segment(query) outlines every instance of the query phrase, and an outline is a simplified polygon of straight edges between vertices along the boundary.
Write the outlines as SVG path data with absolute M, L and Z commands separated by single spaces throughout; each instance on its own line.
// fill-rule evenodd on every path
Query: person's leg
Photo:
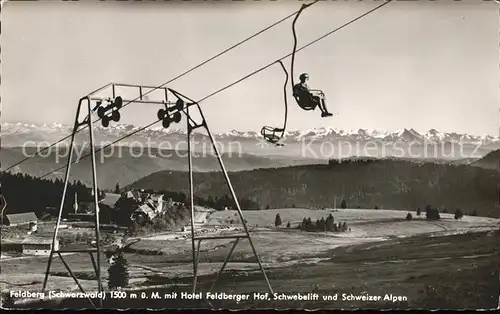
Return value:
M 328 112 L 327 105 L 326 107 L 326 102 L 324 97 L 321 97 L 321 101 L 320 101 L 322 105 L 322 108 L 323 116 L 332 116 L 332 114 Z
M 325 112 L 323 108 L 321 98 L 318 96 L 312 96 L 312 100 L 317 107 L 319 108 L 322 113 L 326 113 Z
M 328 110 L 326 106 L 326 103 L 324 98 L 321 98 L 321 102 L 324 112 L 328 112 Z

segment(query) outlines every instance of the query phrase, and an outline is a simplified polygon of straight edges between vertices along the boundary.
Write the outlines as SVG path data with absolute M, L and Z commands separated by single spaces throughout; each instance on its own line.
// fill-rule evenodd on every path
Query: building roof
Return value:
M 135 190 L 131 190 L 133 191 L 128 191 L 125 193 L 125 197 L 128 198 L 132 198 L 136 200 L 139 200 L 141 197 L 140 192 L 139 192 Z
M 155 211 L 157 209 L 157 205 L 159 204 L 154 204 L 152 200 L 150 199 L 148 199 L 145 204 L 151 208 L 151 209 Z
M 114 207 L 117 201 L 121 198 L 121 194 L 110 193 L 106 193 L 105 198 L 100 201 L 101 204 L 106 205 L 110 207 Z
M 149 198 L 154 201 L 158 201 L 163 200 L 163 195 L 161 194 L 153 194 L 155 195 L 150 195 Z
M 30 237 L 26 237 L 22 242 L 22 244 L 52 244 L 52 239 L 50 238 L 31 237 Z M 58 241 L 57 238 L 56 241 Z
M 141 204 L 138 209 L 135 210 L 135 212 L 142 212 L 149 216 L 151 219 L 154 215 L 154 210 L 151 208 L 146 204 Z
M 33 221 L 37 221 L 38 219 L 34 212 L 26 212 L 28 213 L 8 214 L 6 216 L 10 224 L 25 223 L 31 222 Z

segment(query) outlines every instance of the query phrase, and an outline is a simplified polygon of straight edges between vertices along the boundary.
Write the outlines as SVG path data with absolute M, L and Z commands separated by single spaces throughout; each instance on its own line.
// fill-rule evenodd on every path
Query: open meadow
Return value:
M 275 292 L 283 293 L 319 291 L 324 294 L 345 293 L 379 295 L 392 294 L 407 297 L 405 302 L 373 302 L 365 304 L 357 301 L 308 301 L 303 307 L 340 308 L 354 308 L 358 306 L 381 308 L 423 307 L 444 304 L 451 308 L 475 307 L 485 301 L 484 309 L 494 305 L 494 294 L 498 295 L 498 263 L 500 258 L 499 219 L 465 216 L 457 221 L 450 215 L 442 214 L 439 221 L 429 221 L 413 212 L 414 220 L 405 221 L 406 211 L 349 209 L 329 210 L 313 210 L 292 208 L 243 212 L 251 231 L 252 237 Z M 166 291 L 173 288 L 189 290 L 192 283 L 192 264 L 191 241 L 185 236 L 190 231 L 141 237 L 141 241 L 131 246 L 126 254 L 129 267 L 131 289 L 144 289 L 154 286 Z M 233 293 L 266 292 L 266 286 L 247 240 L 243 239 L 237 246 L 227 267 L 215 289 L 220 292 Z M 41 291 L 47 257 L 25 257 L 2 259 L 0 282 L 2 291 L 15 290 Z M 215 274 L 228 254 L 234 240 L 203 240 L 200 251 L 199 291 L 207 291 Z M 209 213 L 205 224 L 198 229 L 205 234 L 242 234 L 242 229 L 233 221 L 230 228 L 214 228 L 218 226 L 227 226 L 230 219 L 237 220 L 237 212 L 228 210 Z M 85 288 L 91 291 L 96 289 L 95 275 L 88 255 L 76 253 L 64 257 Z M 342 233 L 302 231 L 296 228 L 305 216 L 313 221 L 333 214 L 336 222 L 346 222 L 351 231 Z M 76 291 L 77 287 L 60 261 L 56 259 L 52 267 L 47 290 Z M 459 298 L 449 298 L 449 289 L 457 289 L 457 294 L 464 293 L 464 284 L 477 290 L 474 294 Z M 250 306 L 267 307 L 265 302 L 226 303 L 222 306 L 233 307 Z M 276 301 L 268 307 L 303 306 L 294 301 Z M 290 220 L 292 227 L 274 227 L 274 218 L 279 213 L 284 225 Z M 107 277 L 107 262 L 103 257 L 100 271 L 106 283 Z M 166 305 L 160 302 L 147 305 L 162 308 Z M 436 276 L 444 279 L 437 282 L 445 286 L 436 286 Z

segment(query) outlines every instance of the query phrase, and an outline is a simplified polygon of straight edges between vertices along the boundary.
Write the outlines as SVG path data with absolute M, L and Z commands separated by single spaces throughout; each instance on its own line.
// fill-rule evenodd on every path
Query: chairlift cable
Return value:
M 332 34 L 341 29 L 366 16 L 388 4 L 393 0 L 387 0 L 386 2 L 372 9 L 350 21 L 318 38 L 303 46 L 296 50 L 295 52 L 298 52 L 308 47 Z M 291 53 L 261 68 L 256 70 L 251 73 L 216 91 L 204 97 L 196 102 L 198 104 L 211 97 L 222 92 L 227 89 L 262 71 L 268 68 L 274 64 L 278 61 L 282 61 L 293 54 Z M 126 135 L 118 139 L 111 143 L 96 151 L 97 152 L 139 132 L 155 124 L 160 121 L 159 119 Z M 62 166 L 42 176 L 41 178 L 45 177 L 53 173 L 66 167 L 67 166 Z M 80 160 L 90 156 L 90 153 L 79 159 Z M 73 161 L 72 164 L 77 162 Z
M 287 121 L 287 109 L 288 109 L 286 88 L 288 81 L 288 73 L 281 60 L 279 60 L 274 63 L 280 63 L 286 75 L 286 79 L 284 89 L 284 93 L 285 101 L 284 99 L 285 106 L 285 110 L 284 123 L 282 128 L 271 127 L 269 126 L 264 126 L 261 130 L 261 134 L 265 140 L 272 144 L 279 146 L 283 146 L 277 143 L 285 136 L 286 125 Z M 292 28 L 294 39 L 294 43 L 292 55 L 291 72 L 292 92 L 295 85 L 294 82 L 294 76 L 293 72 L 294 66 L 293 67 L 294 62 L 295 52 L 297 44 L 297 39 L 295 31 L 295 24 L 302 11 L 315 3 L 320 0 L 314 2 L 309 4 L 303 4 L 300 9 L 297 13 L 294 19 L 292 24 Z M 293 91 L 293 95 L 297 102 L 300 104 Z
M 210 58 L 206 60 L 192 68 L 180 74 L 155 88 L 148 91 L 135 99 L 128 102 L 122 106 L 122 108 L 133 102 L 170 83 L 186 75 L 208 63 L 225 54 L 246 42 L 252 39 L 294 16 L 298 11 L 291 14 L 268 26 L 263 29 L 230 47 Z M 71 134 L 48 146 L 25 158 L 3 170 L 0 172 L 5 172 L 34 157 L 69 138 L 73 135 Z M 84 125 L 84 126 L 76 130 L 75 133 L 78 133 L 88 127 L 88 125 Z M 94 123 L 99 122 L 103 118 L 100 118 L 93 122 Z
M 298 19 L 303 10 L 307 8 L 310 4 L 303 4 L 298 12 L 295 17 L 292 23 L 292 29 L 294 40 L 294 44 L 291 56 L 291 65 L 290 69 L 291 77 L 292 91 L 295 86 L 294 75 L 294 67 L 295 55 L 297 51 L 297 39 L 295 27 L 296 22 Z M 293 91 L 293 95 L 297 102 L 298 103 L 300 102 Z
M 392 2 L 392 0 L 386 0 L 386 2 L 372 9 L 350 21 L 335 29 L 331 31 L 312 41 L 296 50 L 295 53 L 299 52 L 305 49 L 319 41 L 327 37 L 343 28 L 364 17 L 375 11 Z M 212 93 L 199 100 L 198 103 L 199 103 L 227 89 L 237 84 L 254 75 L 259 73 L 273 65 L 276 61 L 273 62 L 258 69 L 237 80 L 232 83 L 227 85 Z M 283 60 L 291 56 L 294 53 L 290 53 L 277 60 Z

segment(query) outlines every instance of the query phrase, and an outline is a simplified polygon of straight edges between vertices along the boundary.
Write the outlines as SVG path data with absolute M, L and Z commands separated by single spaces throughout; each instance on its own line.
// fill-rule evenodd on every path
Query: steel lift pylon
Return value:
M 110 121 L 120 121 L 120 111 L 121 107 L 132 103 L 155 104 L 165 106 L 158 111 L 157 117 L 166 129 L 172 123 L 179 123 L 184 115 L 186 120 L 188 151 L 189 179 L 189 204 L 191 215 L 191 231 L 193 274 L 193 293 L 196 293 L 198 274 L 200 247 L 203 240 L 231 239 L 235 240 L 222 266 L 216 276 L 208 292 L 211 292 L 230 259 L 234 250 L 241 239 L 248 239 L 254 255 L 271 294 L 273 291 L 250 234 L 232 184 L 202 110 L 198 103 L 170 88 L 141 85 L 110 83 L 80 99 L 78 105 L 70 142 L 69 153 L 65 174 L 63 192 L 45 275 L 42 291 L 46 290 L 49 275 L 54 254 L 57 254 L 80 290 L 85 294 L 85 291 L 63 257 L 63 253 L 88 253 L 96 274 L 98 293 L 105 293 L 102 283 L 101 270 L 101 258 L 102 250 L 100 240 L 100 231 L 98 190 L 94 128 L 92 117 L 97 113 L 104 127 L 108 126 Z M 191 135 L 197 128 L 205 128 L 222 171 L 244 229 L 244 234 L 221 236 L 195 236 L 195 217 Z M 81 131 L 81 126 L 89 128 L 90 152 L 93 184 L 92 189 L 95 208 L 94 225 L 96 244 L 96 248 L 77 249 L 73 250 L 55 247 L 57 237 L 60 226 L 69 180 L 75 143 L 75 134 Z M 131 89 L 139 94 L 136 98 L 126 100 L 117 95 L 117 89 Z M 155 90 L 161 90 L 162 96 L 160 100 L 149 100 L 145 96 Z M 195 122 L 190 113 L 190 109 L 196 109 L 201 117 L 201 122 Z M 88 112 L 85 118 L 80 122 L 80 114 L 85 104 Z M 173 102 L 169 101 L 169 93 L 177 100 Z M 89 297 L 89 301 L 93 307 L 97 307 Z M 99 307 L 102 307 L 102 299 L 99 297 Z M 93 253 L 97 253 L 95 259 Z

